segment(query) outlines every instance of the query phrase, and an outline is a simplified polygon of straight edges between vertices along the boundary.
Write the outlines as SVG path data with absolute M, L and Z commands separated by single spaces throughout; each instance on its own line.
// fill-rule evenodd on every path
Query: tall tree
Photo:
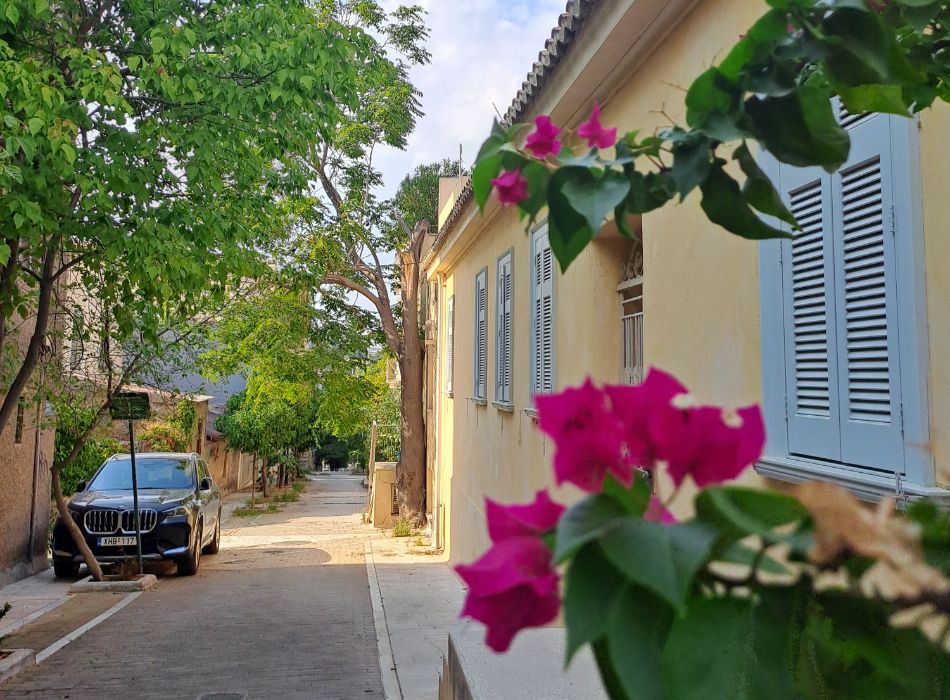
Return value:
M 284 0 L 193 2 L 189 0 L 40 0 L 7 0 L 0 15 L 0 217 L 8 223 L 0 240 L 0 350 L 7 372 L 1 381 L 0 430 L 4 427 L 33 374 L 50 330 L 56 287 L 67 273 L 103 276 L 98 289 L 114 311 L 113 323 L 122 330 L 136 329 L 153 342 L 173 309 L 181 315 L 235 276 L 252 275 L 260 245 L 281 230 L 276 196 L 298 191 L 306 184 L 280 163 L 293 153 L 308 153 L 314 141 L 335 134 L 344 109 L 357 107 L 359 67 L 377 47 L 365 19 L 337 0 Z M 23 351 L 9 336 L 21 324 L 32 330 Z

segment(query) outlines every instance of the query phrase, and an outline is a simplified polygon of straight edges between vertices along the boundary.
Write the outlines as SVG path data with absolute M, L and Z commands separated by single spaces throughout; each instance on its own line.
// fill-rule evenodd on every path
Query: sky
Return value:
M 376 165 L 384 174 L 386 195 L 392 193 L 402 178 L 418 165 L 446 158 L 456 158 L 461 143 L 464 163 L 470 167 L 481 143 L 488 135 L 495 112 L 492 103 L 504 115 L 565 7 L 568 0 L 414 0 L 428 12 L 427 21 L 431 34 L 427 45 L 433 59 L 429 65 L 415 68 L 410 72 L 414 85 L 423 92 L 422 103 L 425 115 L 419 122 L 404 151 L 389 149 L 376 153 Z M 392 8 L 397 1 L 383 3 Z

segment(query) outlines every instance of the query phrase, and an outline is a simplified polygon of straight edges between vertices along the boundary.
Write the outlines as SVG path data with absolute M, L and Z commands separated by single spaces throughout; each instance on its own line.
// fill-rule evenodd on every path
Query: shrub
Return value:
M 142 447 L 142 451 L 171 452 L 185 452 L 188 447 L 188 438 L 178 425 L 164 421 L 151 421 L 146 423 L 138 436 L 138 441 Z
M 393 537 L 409 537 L 412 533 L 411 527 L 408 521 L 404 519 L 400 519 L 395 522 L 393 528 Z
M 112 438 L 91 438 L 82 449 L 75 460 L 60 472 L 61 486 L 65 496 L 70 496 L 75 492 L 79 481 L 88 481 L 105 460 L 114 454 L 125 452 L 127 448 L 120 442 Z M 57 457 L 59 457 L 59 435 L 57 435 Z

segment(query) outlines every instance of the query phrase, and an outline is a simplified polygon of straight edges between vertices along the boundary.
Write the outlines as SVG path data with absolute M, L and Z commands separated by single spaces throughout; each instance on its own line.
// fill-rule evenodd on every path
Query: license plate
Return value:
M 117 536 L 113 537 L 100 537 L 98 541 L 99 546 L 134 546 L 136 543 L 136 538 L 133 536 Z

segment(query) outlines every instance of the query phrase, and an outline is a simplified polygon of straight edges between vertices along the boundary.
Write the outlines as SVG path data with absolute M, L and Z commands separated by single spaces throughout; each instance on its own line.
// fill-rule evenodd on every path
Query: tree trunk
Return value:
M 418 297 L 420 274 L 421 246 L 426 234 L 426 226 L 417 224 L 409 249 L 399 254 L 401 273 L 400 289 L 402 306 L 402 351 L 399 356 L 401 383 L 400 405 L 401 411 L 401 435 L 400 456 L 397 466 L 397 491 L 401 517 L 415 527 L 425 526 L 426 443 L 424 407 L 424 349 L 420 335 Z
M 252 484 L 251 505 L 253 508 L 255 504 L 257 473 L 257 467 L 258 453 L 254 452 L 252 464 Z
M 269 462 L 269 458 L 264 457 L 262 461 L 261 473 L 262 487 L 262 498 L 266 499 L 268 496 L 268 480 Z
M 401 377 L 401 434 L 400 457 L 397 466 L 397 489 L 401 517 L 409 521 L 415 528 L 425 525 L 425 507 L 424 496 L 426 473 L 426 457 L 423 384 L 423 365 L 421 347 L 414 353 L 408 347 L 400 363 Z
M 103 581 L 102 569 L 88 546 L 81 531 L 69 513 L 66 500 L 63 494 L 60 479 L 60 468 L 55 465 L 51 468 L 51 478 L 58 514 L 77 545 L 93 578 L 97 581 Z

